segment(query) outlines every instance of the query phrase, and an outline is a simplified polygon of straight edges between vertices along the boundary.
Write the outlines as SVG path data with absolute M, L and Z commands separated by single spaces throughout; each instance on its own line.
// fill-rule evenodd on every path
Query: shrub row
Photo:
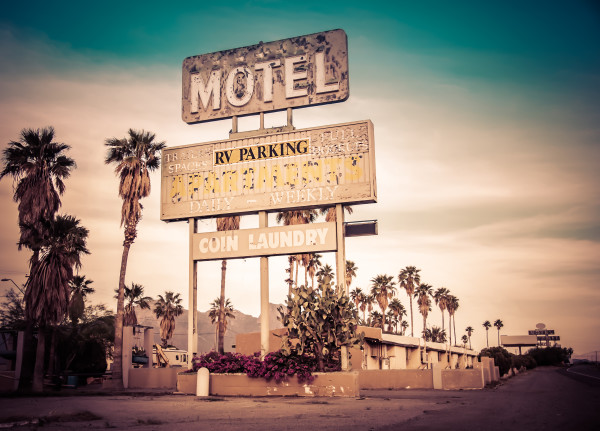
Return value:
M 279 383 L 295 375 L 300 383 L 306 382 L 311 383 L 314 379 L 313 372 L 317 370 L 317 362 L 314 357 L 307 355 L 285 355 L 282 351 L 272 352 L 266 355 L 264 360 L 260 361 L 259 352 L 252 355 L 245 355 L 229 352 L 222 354 L 213 351 L 193 358 L 193 369 L 189 372 L 195 372 L 199 369 L 205 367 L 212 373 L 243 373 L 254 378 L 264 378 L 268 381 L 272 379 Z M 329 369 L 340 371 L 339 363 L 331 365 Z

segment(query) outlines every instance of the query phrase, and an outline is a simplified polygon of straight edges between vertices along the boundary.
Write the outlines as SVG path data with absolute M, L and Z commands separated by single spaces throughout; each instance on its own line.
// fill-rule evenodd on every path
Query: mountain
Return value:
M 260 331 L 260 321 L 258 317 L 251 316 L 236 310 L 234 312 L 235 318 L 229 321 L 224 342 L 225 351 L 235 351 L 235 338 L 237 334 L 240 334 Z M 216 350 L 216 325 L 211 324 L 208 311 L 204 312 L 198 311 L 198 349 L 199 353 Z M 175 329 L 173 337 L 169 341 L 169 343 L 183 350 L 187 350 L 187 340 L 188 310 L 184 309 L 183 314 L 175 318 Z M 136 313 L 139 325 L 154 327 L 154 343 L 161 344 L 159 320 L 155 316 L 152 310 L 154 309 L 154 301 L 151 301 L 149 310 L 136 307 Z M 275 329 L 283 327 L 277 319 L 278 314 L 277 309 L 280 305 L 276 304 L 270 304 L 270 314 L 269 325 L 270 329 Z M 136 344 L 141 345 L 144 343 L 141 335 L 136 335 Z

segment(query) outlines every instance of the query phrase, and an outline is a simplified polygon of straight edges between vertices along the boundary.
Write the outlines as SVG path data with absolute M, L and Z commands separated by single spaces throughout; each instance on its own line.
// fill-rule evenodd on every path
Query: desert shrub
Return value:
M 519 369 L 523 367 L 527 369 L 531 369 L 536 368 L 537 364 L 535 360 L 532 356 L 528 355 L 513 355 L 512 358 L 512 368 Z
M 499 371 L 501 376 L 502 376 L 508 373 L 511 367 L 512 361 L 511 357 L 514 356 L 505 349 L 501 347 L 491 347 L 482 349 L 478 357 L 490 357 L 494 359 L 495 365 L 499 367 Z
M 560 365 L 566 362 L 568 362 L 572 353 L 572 349 L 563 348 L 559 347 L 550 347 L 546 348 L 537 348 L 531 349 L 526 353 L 529 355 L 535 360 L 537 364 L 541 366 L 548 365 Z

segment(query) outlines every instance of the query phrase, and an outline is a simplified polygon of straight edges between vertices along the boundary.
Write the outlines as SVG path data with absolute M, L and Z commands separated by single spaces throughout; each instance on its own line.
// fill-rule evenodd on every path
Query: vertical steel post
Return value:
M 188 360 L 187 362 L 188 368 L 192 368 L 192 359 L 194 355 L 198 353 L 197 350 L 198 339 L 197 334 L 197 263 L 193 260 L 193 237 L 196 232 L 196 222 L 195 218 L 189 218 L 189 301 L 188 324 Z
M 268 257 L 260 257 L 260 281 L 261 285 L 260 289 L 261 307 L 260 321 L 261 359 L 263 359 L 269 352 L 269 337 L 270 333 L 269 322 L 269 276 Z M 259 211 L 259 228 L 268 228 L 268 215 L 266 211 Z
M 338 289 L 343 289 L 346 295 L 348 295 L 348 286 L 346 283 L 346 264 L 345 247 L 344 224 L 344 209 L 342 204 L 336 204 L 336 223 L 337 241 L 336 264 L 336 280 Z M 342 371 L 348 371 L 350 367 L 349 360 L 348 350 L 346 346 L 342 346 L 341 351 Z

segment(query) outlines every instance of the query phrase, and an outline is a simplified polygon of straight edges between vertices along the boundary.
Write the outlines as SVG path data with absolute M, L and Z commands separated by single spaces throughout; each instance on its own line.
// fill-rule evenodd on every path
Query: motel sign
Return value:
M 347 37 L 344 31 L 339 29 L 330 31 L 207 54 L 188 57 L 182 63 L 182 118 L 187 124 L 253 114 L 282 110 L 292 107 L 314 106 L 320 104 L 345 101 L 349 95 L 349 86 L 347 48 Z

